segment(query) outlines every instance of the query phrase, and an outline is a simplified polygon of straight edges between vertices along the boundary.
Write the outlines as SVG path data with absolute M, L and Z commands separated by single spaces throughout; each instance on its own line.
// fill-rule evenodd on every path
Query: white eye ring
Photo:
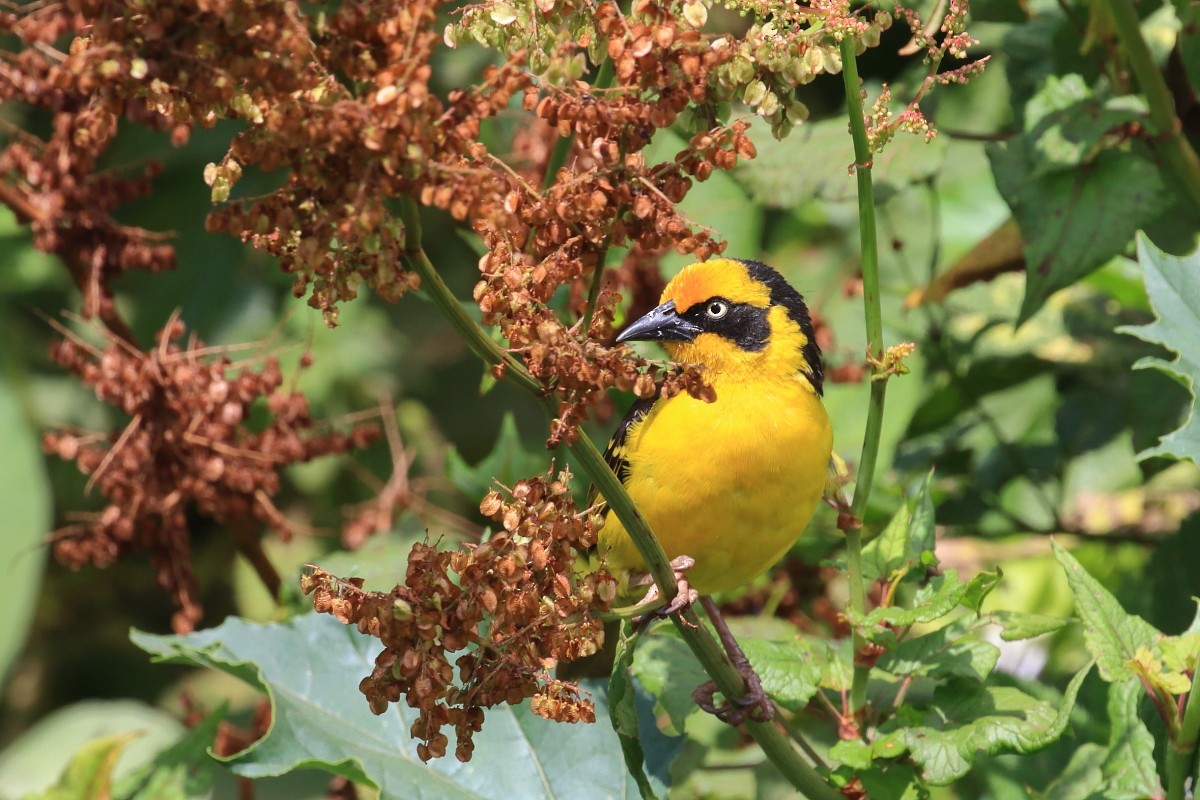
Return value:
M 712 300 L 707 305 L 705 311 L 706 315 L 711 319 L 720 319 L 726 316 L 729 310 L 729 304 L 721 300 Z

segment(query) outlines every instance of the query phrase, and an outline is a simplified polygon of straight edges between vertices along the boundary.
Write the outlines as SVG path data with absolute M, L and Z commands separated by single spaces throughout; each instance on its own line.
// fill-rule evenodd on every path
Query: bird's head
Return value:
M 702 365 L 715 375 L 734 377 L 752 372 L 762 375 L 803 375 L 819 395 L 823 388 L 823 369 L 821 353 L 815 339 L 809 312 L 801 295 L 774 269 L 759 262 L 728 259 L 716 259 L 687 266 L 667 284 L 659 306 L 631 324 L 617 338 L 617 342 L 644 340 L 661 342 L 674 360 Z

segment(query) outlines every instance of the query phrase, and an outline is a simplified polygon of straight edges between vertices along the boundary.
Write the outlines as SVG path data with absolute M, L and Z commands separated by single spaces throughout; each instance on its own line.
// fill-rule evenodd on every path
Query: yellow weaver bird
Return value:
M 688 266 L 669 282 L 657 307 L 625 328 L 616 342 L 647 340 L 661 342 L 673 360 L 702 366 L 704 378 L 715 389 L 716 401 L 708 403 L 682 393 L 670 398 L 648 398 L 635 403 L 618 428 L 605 454 L 671 559 L 687 555 L 694 561 L 686 580 L 697 593 L 705 595 L 743 586 L 775 564 L 803 533 L 823 495 L 832 449 L 832 428 L 821 400 L 823 385 L 822 358 L 803 297 L 774 269 L 756 261 L 717 259 Z M 610 510 L 599 533 L 599 547 L 614 573 L 646 567 L 620 521 Z

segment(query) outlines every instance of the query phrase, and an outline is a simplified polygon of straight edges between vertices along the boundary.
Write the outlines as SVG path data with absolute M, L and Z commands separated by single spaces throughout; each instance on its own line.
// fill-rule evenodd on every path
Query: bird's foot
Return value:
M 699 599 L 698 593 L 690 585 L 684 573 L 695 565 L 694 559 L 684 554 L 673 559 L 670 563 L 676 582 L 676 595 L 671 601 L 634 619 L 634 627 L 639 627 L 655 619 L 667 618 L 674 614 L 686 611 Z M 650 583 L 650 588 L 640 605 L 647 606 L 657 603 L 660 595 L 657 585 L 648 575 L 638 581 L 641 583 Z
M 738 669 L 746 684 L 746 692 L 742 697 L 733 699 L 717 705 L 714 699 L 717 689 L 715 682 L 709 681 L 697 688 L 693 693 L 693 699 L 702 710 L 733 726 L 740 725 L 748 718 L 754 721 L 767 722 L 774 718 L 774 705 L 763 689 L 759 677 L 747 663 L 747 670 Z
M 718 607 L 711 597 L 706 596 L 701 601 L 731 662 L 745 683 L 745 692 L 740 698 L 731 698 L 719 706 L 713 702 L 717 688 L 714 682 L 707 682 L 696 689 L 693 696 L 699 707 L 731 725 L 739 725 L 747 719 L 760 722 L 770 721 L 774 716 L 774 705 L 763 689 L 758 675 L 733 636 Z

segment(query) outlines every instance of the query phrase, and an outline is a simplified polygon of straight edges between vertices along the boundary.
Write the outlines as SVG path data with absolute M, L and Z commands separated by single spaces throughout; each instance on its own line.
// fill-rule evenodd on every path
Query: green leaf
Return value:
M 1167 348 L 1178 354 L 1171 360 L 1149 357 L 1138 360 L 1134 368 L 1154 367 L 1175 378 L 1191 393 L 1194 402 L 1189 405 L 1181 427 L 1163 437 L 1158 445 L 1137 455 L 1140 460 L 1154 456 L 1166 456 L 1200 463 L 1200 420 L 1195 409 L 1200 383 L 1200 354 L 1195 344 L 1200 325 L 1200 249 L 1183 258 L 1169 255 L 1160 250 L 1144 236 L 1139 236 L 1137 246 L 1139 260 L 1143 267 L 1146 286 L 1157 320 L 1147 325 L 1122 327 L 1117 330 Z
M 1087 649 L 1096 660 L 1102 679 L 1111 682 L 1135 679 L 1135 674 L 1127 665 L 1141 647 L 1154 649 L 1156 640 L 1161 634 L 1141 617 L 1128 614 L 1111 594 L 1089 575 L 1070 553 L 1052 541 L 1054 554 L 1065 572 L 1076 603 L 1076 611 L 1082 621 Z
M 1135 798 L 1162 797 L 1164 793 L 1155 768 L 1154 740 L 1138 712 L 1138 707 L 1143 695 L 1142 685 L 1136 681 L 1123 681 L 1109 686 L 1108 708 L 1110 735 L 1108 754 L 1101 768 L 1105 782 L 1101 796 L 1115 800 L 1135 800 Z
M 0 508 L 4 508 L 4 526 L 0 541 L 0 566 L 3 570 L 6 593 L 11 597 L 24 600 L 7 604 L 4 624 L 0 626 L 0 686 L 4 685 L 10 668 L 22 650 L 33 613 L 46 557 L 44 538 L 48 535 L 51 521 L 51 504 L 44 462 L 34 428 L 26 418 L 7 384 L 0 376 L 0 440 L 3 444 L 3 456 L 0 460 Z
M 90 742 L 75 754 L 55 785 L 34 797 L 30 800 L 93 800 L 110 796 L 113 771 L 117 761 L 127 746 L 137 738 L 137 733 L 123 733 L 106 736 Z
M 938 575 L 915 593 L 911 607 L 890 606 L 875 609 L 861 619 L 861 625 L 866 629 L 884 630 L 891 628 L 909 627 L 918 623 L 928 623 L 945 616 L 961 604 L 977 612 L 982 601 L 1000 580 L 1000 572 L 980 572 L 969 581 L 959 582 L 957 569 L 949 569 Z M 870 637 L 870 630 L 864 633 Z
M 1183 66 L 1192 87 L 1200 86 L 1200 38 L 1194 34 L 1200 27 L 1200 6 L 1189 0 L 1174 0 L 1173 5 L 1181 27 L 1181 31 L 1176 40 Z
M 314 558 L 315 564 L 333 576 L 363 578 L 365 590 L 388 592 L 405 579 L 408 561 L 413 545 L 426 540 L 428 533 L 413 514 L 404 514 L 398 522 L 398 530 L 370 537 L 359 549 L 351 551 L 339 551 Z
M 996 646 L 980 638 L 975 629 L 982 623 L 978 618 L 962 622 L 956 622 L 920 636 L 911 636 L 883 655 L 877 663 L 878 668 L 897 676 L 924 676 L 947 678 L 957 676 L 984 681 L 994 668 L 1001 652 Z
M 849 169 L 854 162 L 853 144 L 843 117 L 803 123 L 784 140 L 775 140 L 766 128 L 751 127 L 750 134 L 757 151 L 756 158 L 740 163 L 733 175 L 748 191 L 754 201 L 768 207 L 790 209 L 814 199 L 830 202 L 853 202 L 856 197 L 855 181 Z M 880 200 L 938 173 L 945 159 L 947 148 L 941 138 L 927 143 L 920 137 L 903 135 L 895 138 L 882 153 L 875 156 L 873 175 L 876 193 Z
M 788 641 L 773 641 L 761 639 L 746 639 L 739 643 L 761 680 L 764 691 L 784 708 L 793 711 L 802 711 L 816 693 L 821 682 L 822 671 L 821 664 L 832 659 L 832 653 L 818 641 L 798 637 Z
M 230 617 L 219 627 L 183 636 L 160 636 L 134 631 L 130 638 L 158 661 L 212 667 L 264 689 L 272 705 L 272 726 L 264 737 L 228 760 L 237 774 L 252 778 L 279 775 L 301 767 L 317 768 L 380 788 L 382 795 L 435 800 L 630 795 L 639 791 L 625 770 L 619 744 L 610 729 L 603 687 L 589 684 L 596 706 L 597 725 L 563 725 L 534 716 L 526 706 L 490 708 L 470 764 L 444 758 L 425 765 L 418 760 L 409 732 L 416 713 L 402 703 L 393 705 L 384 715 L 374 716 L 357 688 L 359 678 L 371 672 L 380 643 L 326 615 L 309 614 L 282 624 L 260 625 Z
M 896 513 L 881 534 L 866 545 L 862 551 L 864 579 L 869 583 L 890 577 L 895 570 L 921 564 L 922 554 L 934 549 L 934 507 L 929 493 L 932 473 L 927 474 L 919 489 Z
M 857 770 L 864 770 L 870 768 L 873 760 L 872 749 L 870 745 L 857 739 L 841 740 L 829 749 L 829 757 Z
M 1077 748 L 1062 771 L 1047 788 L 1044 794 L 1045 800 L 1088 800 L 1100 791 L 1104 779 L 1101 768 L 1107 756 L 1106 748 L 1093 743 L 1088 743 Z
M 609 680 L 608 697 L 612 725 L 620 743 L 626 768 L 635 781 L 643 800 L 654 800 L 656 796 L 645 771 L 645 753 L 642 747 L 639 734 L 635 690 L 630 669 L 633 662 L 634 650 L 638 636 L 631 621 L 623 620 L 620 626 L 613 669 Z
M 754 637 L 738 632 L 741 620 L 731 618 L 730 623 L 744 652 L 761 680 L 764 691 L 785 709 L 798 712 L 806 707 L 821 685 L 838 690 L 849 687 L 851 675 L 844 665 L 845 661 L 826 641 L 798 636 L 785 640 Z M 655 712 L 661 729 L 674 736 L 684 732 L 687 718 L 698 709 L 691 693 L 710 679 L 674 627 L 659 625 L 642 638 L 632 665 L 632 675 L 655 700 Z
M 1167 636 L 1159 641 L 1164 668 L 1172 671 L 1195 673 L 1200 659 L 1200 631 L 1194 631 L 1177 636 Z
M 896 755 L 906 749 L 926 781 L 935 785 L 946 785 L 966 774 L 980 753 L 995 754 L 1003 752 L 1031 753 L 1058 739 L 1066 728 L 1081 684 L 1091 669 L 1090 665 L 1074 676 L 1068 686 L 1061 703 L 1056 705 L 1036 699 L 1016 688 L 1004 686 L 985 686 L 973 680 L 955 679 L 938 687 L 934 693 L 932 703 L 917 724 L 898 729 L 899 721 L 891 721 L 880 727 L 883 734 L 873 745 L 877 753 L 891 744 L 897 748 Z
M 1018 320 L 1026 322 L 1054 292 L 1077 281 L 1123 251 L 1138 230 L 1156 219 L 1170 208 L 1170 198 L 1158 168 L 1142 150 L 1104 149 L 1088 163 L 1072 169 L 1047 171 L 1045 156 L 1036 151 L 1037 141 L 1026 135 L 989 148 L 997 187 L 1012 210 L 1026 243 L 1026 290 Z
M 660 730 L 670 735 L 684 734 L 687 716 L 698 709 L 691 693 L 709 678 L 688 646 L 670 626 L 658 625 L 642 638 L 632 665 L 632 674 L 655 700 L 655 714 Z
M 478 501 L 487 493 L 496 481 L 511 486 L 518 480 L 545 471 L 548 459 L 544 451 L 526 451 L 513 415 L 507 412 L 502 421 L 497 438 L 490 453 L 476 465 L 471 466 L 454 450 L 448 451 L 446 461 L 448 479 L 469 498 Z
M 999 637 L 1004 641 L 1015 641 L 1033 638 L 1041 635 L 1059 630 L 1068 624 L 1071 620 L 1065 618 L 1033 613 L 1013 611 L 995 611 L 988 614 L 989 619 L 1002 627 Z
M 1128 124 L 1139 121 L 1147 114 L 1146 103 L 1140 98 L 1128 95 L 1105 99 L 1095 97 L 1081 75 L 1070 74 L 1060 77 L 1050 75 L 1040 92 L 1025 106 L 1025 128 L 1037 154 L 1040 158 L 1033 173 L 1035 177 L 1060 169 L 1079 166 L 1092 161 L 1099 153 L 1105 140 Z
M 868 797 L 874 800 L 926 800 L 931 794 L 920 779 L 912 765 L 904 762 L 876 762 L 870 769 L 860 772 L 857 776 L 861 781 Z
M 115 771 L 117 779 L 151 761 L 155 755 L 179 740 L 186 733 L 183 725 L 168 713 L 138 701 L 128 700 L 90 700 L 73 704 L 52 712 L 27 730 L 0 754 L 0 799 L 11 800 L 45 791 L 56 777 L 63 772 L 76 753 L 97 738 L 135 732 L 139 735 L 123 752 Z
M 212 782 L 216 761 L 208 752 L 213 744 L 220 724 L 226 716 L 227 709 L 223 706 L 207 716 L 174 744 L 158 753 L 153 760 L 117 781 L 113 791 L 114 796 L 123 800 L 166 800 L 177 797 L 181 800 L 206 794 Z

